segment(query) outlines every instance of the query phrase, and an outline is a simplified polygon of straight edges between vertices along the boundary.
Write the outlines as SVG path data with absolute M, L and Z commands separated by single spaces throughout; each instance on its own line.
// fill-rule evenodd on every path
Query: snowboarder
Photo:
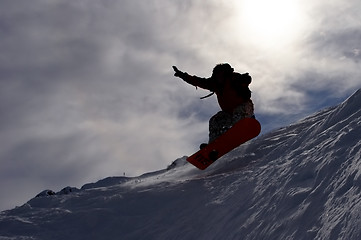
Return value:
M 180 71 L 176 66 L 172 66 L 175 72 L 174 76 L 179 77 L 188 83 L 194 86 L 209 90 L 212 92 L 209 96 L 214 93 L 217 95 L 218 102 L 221 109 L 218 113 L 211 117 L 209 121 L 209 144 L 225 132 L 241 119 L 246 118 L 254 118 L 254 106 L 251 97 L 251 92 L 248 86 L 252 80 L 251 76 L 247 73 L 242 74 L 235 72 L 233 68 L 227 63 L 215 65 L 211 78 L 203 78 L 196 76 L 192 76 L 185 72 Z

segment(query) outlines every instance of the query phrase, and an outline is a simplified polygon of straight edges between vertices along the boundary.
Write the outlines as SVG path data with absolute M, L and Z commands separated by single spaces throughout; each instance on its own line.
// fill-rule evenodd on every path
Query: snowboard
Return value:
M 258 136 L 261 130 L 261 125 L 256 119 L 252 118 L 244 118 L 239 121 L 223 134 L 215 140 L 207 145 L 203 148 L 189 157 L 188 156 L 187 161 L 202 170 L 206 169 L 209 166 L 219 158 L 240 145 Z

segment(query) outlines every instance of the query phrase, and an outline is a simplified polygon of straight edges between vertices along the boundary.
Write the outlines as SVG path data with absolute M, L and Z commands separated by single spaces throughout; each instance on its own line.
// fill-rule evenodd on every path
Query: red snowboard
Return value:
M 210 165 L 216 160 L 227 153 L 233 149 L 255 137 L 258 136 L 261 130 L 261 125 L 256 119 L 252 118 L 244 118 L 239 121 L 226 132 L 215 140 L 209 144 L 204 148 L 195 153 L 191 156 L 187 158 L 187 161 L 203 171 L 205 169 Z

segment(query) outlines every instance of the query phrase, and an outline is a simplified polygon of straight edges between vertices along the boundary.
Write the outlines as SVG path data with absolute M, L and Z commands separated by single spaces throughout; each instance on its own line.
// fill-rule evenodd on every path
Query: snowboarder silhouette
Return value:
M 208 78 L 203 78 L 196 76 L 192 76 L 185 72 L 180 71 L 176 66 L 172 66 L 175 72 L 174 76 L 181 78 L 186 82 L 194 86 L 209 90 L 213 93 L 207 96 L 209 96 L 215 93 L 220 107 L 222 111 L 220 111 L 209 119 L 209 143 L 213 141 L 225 132 L 241 119 L 246 118 L 254 118 L 254 106 L 251 97 L 251 92 L 248 87 L 252 80 L 251 76 L 247 73 L 242 74 L 235 72 L 233 68 L 227 63 L 223 63 L 215 66 L 212 73 L 212 76 Z M 206 144 L 202 144 L 201 148 L 207 145 Z

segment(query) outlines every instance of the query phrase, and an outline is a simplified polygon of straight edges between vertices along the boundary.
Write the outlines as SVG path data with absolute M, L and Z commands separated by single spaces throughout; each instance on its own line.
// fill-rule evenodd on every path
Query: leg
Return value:
M 233 111 L 232 120 L 232 126 L 240 120 L 244 118 L 249 118 L 254 117 L 254 109 L 252 101 L 251 100 L 244 103 L 239 106 Z
M 226 112 L 220 111 L 211 118 L 209 122 L 209 143 L 213 141 L 218 137 L 228 130 L 232 125 L 232 116 Z

